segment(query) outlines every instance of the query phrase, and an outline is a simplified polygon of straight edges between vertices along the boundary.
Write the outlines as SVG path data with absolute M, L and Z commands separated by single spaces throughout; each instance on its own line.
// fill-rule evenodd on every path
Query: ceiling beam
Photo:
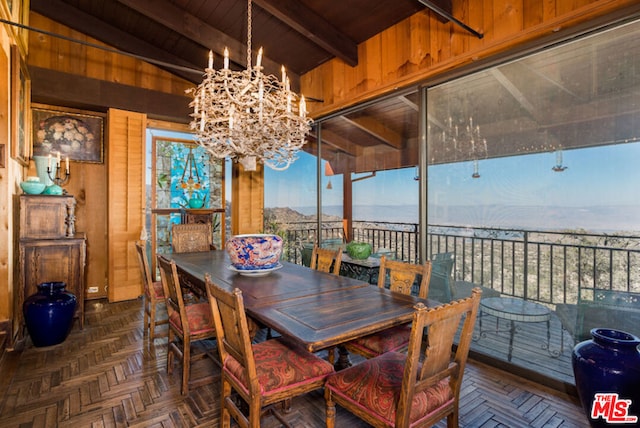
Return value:
M 358 62 L 357 44 L 341 31 L 332 25 L 312 10 L 304 6 L 304 4 L 298 0 L 253 0 L 254 3 L 328 52 L 341 59 L 350 66 L 356 66 Z
M 195 64 L 187 62 L 182 58 L 172 55 L 153 45 L 130 35 L 109 24 L 94 17 L 60 0 L 30 0 L 31 11 L 42 15 L 50 19 L 123 51 L 137 55 L 152 56 L 160 61 L 175 64 L 182 67 L 197 69 Z M 201 79 L 201 75 L 195 72 L 191 72 L 159 66 L 177 76 L 194 83 Z
M 344 115 L 339 117 L 351 125 L 352 125 L 372 136 L 383 143 L 395 149 L 402 149 L 404 146 L 404 142 L 402 136 L 383 125 L 380 121 L 368 116 L 362 116 L 354 118 L 348 118 Z
M 419 105 L 412 101 L 405 95 L 402 95 L 397 97 L 400 101 L 410 108 L 416 112 L 420 111 L 419 110 Z
M 186 96 L 165 93 L 117 83 L 52 70 L 38 67 L 30 66 L 29 71 L 32 83 L 32 102 L 41 103 L 105 112 L 111 107 L 132 111 L 139 111 L 144 112 L 151 118 L 181 123 L 189 123 L 191 111 L 188 106 L 190 99 Z
M 362 147 L 355 144 L 348 139 L 333 131 L 323 126 L 322 133 L 322 143 L 332 147 L 339 151 L 352 156 L 356 156 L 360 155 L 362 151 Z M 316 139 L 314 135 L 309 135 L 308 139 Z
M 246 68 L 247 48 L 245 44 L 217 29 L 181 8 L 166 0 L 115 0 L 134 10 L 213 51 L 221 58 L 225 48 L 229 49 L 230 60 L 237 64 L 242 68 Z M 266 73 L 279 76 L 281 65 L 263 55 L 262 64 Z M 299 87 L 299 75 L 288 70 L 288 76 L 294 89 Z M 202 62 L 198 67 L 204 69 L 207 57 L 203 55 Z
M 529 113 L 532 117 L 540 122 L 543 121 L 539 113 L 540 109 L 537 109 L 511 80 L 506 76 L 497 68 L 492 68 L 490 72 L 499 84 L 507 90 L 511 95 L 520 105 L 523 109 Z

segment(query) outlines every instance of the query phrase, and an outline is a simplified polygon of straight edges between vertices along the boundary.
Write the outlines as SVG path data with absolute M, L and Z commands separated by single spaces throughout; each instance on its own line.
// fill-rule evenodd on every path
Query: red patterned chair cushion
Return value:
M 342 397 L 367 413 L 372 415 L 390 425 L 394 424 L 406 358 L 402 353 L 393 352 L 374 358 L 370 359 L 328 377 L 325 387 L 331 390 L 334 395 Z M 411 406 L 410 420 L 412 424 L 427 416 L 443 405 L 452 402 L 454 398 L 449 385 L 449 379 L 445 378 L 434 386 L 426 390 L 415 394 Z
M 301 383 L 305 384 L 325 377 L 334 372 L 333 366 L 326 361 L 300 348 L 283 344 L 278 338 L 252 345 L 254 355 L 257 375 L 261 390 L 261 395 L 267 396 L 296 386 Z M 237 360 L 229 355 L 224 364 L 225 372 L 239 381 L 242 385 L 246 386 L 246 377 L 244 369 Z
M 149 291 L 155 294 L 154 295 L 155 299 L 165 299 L 163 286 L 161 281 L 157 281 L 152 283 L 152 290 Z
M 206 301 L 202 303 L 199 303 L 185 306 L 185 308 L 188 320 L 190 332 L 192 334 L 199 334 L 208 331 L 214 332 L 215 330 L 210 307 Z M 169 322 L 183 334 L 182 324 L 180 319 L 180 315 L 178 311 L 172 311 L 169 318 Z
M 360 338 L 352 340 L 347 344 L 351 347 L 359 349 L 368 354 L 380 355 L 389 352 L 398 351 L 407 346 L 408 345 L 411 332 L 411 327 L 408 325 L 401 325 L 376 333 Z

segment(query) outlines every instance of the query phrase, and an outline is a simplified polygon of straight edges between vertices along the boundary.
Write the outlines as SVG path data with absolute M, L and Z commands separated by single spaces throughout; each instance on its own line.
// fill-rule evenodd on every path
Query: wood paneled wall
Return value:
M 30 32 L 29 37 L 29 50 L 28 65 L 34 66 L 130 86 L 183 96 L 185 90 L 194 85 L 152 65 L 127 56 L 120 55 L 40 33 Z M 32 12 L 30 16 L 30 25 L 41 30 L 97 45 L 106 46 L 102 43 L 79 32 Z
M 108 123 L 105 119 L 104 164 L 71 162 L 71 179 L 65 187 L 68 193 L 75 196 L 78 203 L 76 211 L 76 230 L 87 233 L 86 297 L 90 299 L 109 297 L 116 300 L 137 297 L 140 284 L 138 268 L 133 248 L 122 247 L 122 260 L 110 260 L 108 244 L 109 231 L 107 213 L 107 205 L 112 202 L 107 193 L 109 176 L 106 161 L 114 146 L 123 142 L 121 136 L 106 132 Z M 140 88 L 184 97 L 184 90 L 194 85 L 152 65 L 135 59 L 36 32 L 30 32 L 28 66 L 33 67 Z M 30 13 L 30 23 L 33 27 L 74 39 L 98 45 L 105 45 L 98 41 L 35 13 Z M 62 101 L 58 107 L 79 107 L 73 103 Z M 121 284 L 124 288 L 106 287 L 115 281 Z M 35 176 L 35 168 L 32 161 L 28 173 Z M 98 287 L 98 293 L 87 293 L 91 287 Z M 142 124 L 141 137 L 144 145 L 144 124 Z M 130 261 L 134 261 L 135 271 L 130 270 Z M 131 235 L 139 236 L 139 226 Z M 97 113 L 105 113 L 100 108 L 96 108 Z M 136 214 L 140 214 L 142 209 L 136 208 Z M 131 219 L 122 216 L 123 222 Z M 81 106 L 89 110 L 93 106 Z M 109 279 L 116 272 L 116 276 Z
M 231 234 L 238 234 L 261 233 L 264 229 L 263 221 L 264 213 L 264 166 L 258 163 L 256 171 L 252 172 L 246 172 L 240 163 L 234 163 L 232 169 L 232 198 L 233 204 L 231 212 Z
M 485 35 L 481 40 L 452 23 L 442 23 L 433 12 L 426 10 L 416 14 L 366 41 L 358 46 L 358 66 L 352 67 L 337 58 L 323 64 L 301 77 L 301 91 L 307 96 L 323 100 L 323 103 L 309 103 L 308 107 L 313 117 L 320 117 L 400 89 L 434 79 L 447 73 L 503 55 L 520 51 L 566 37 L 582 30 L 640 12 L 640 2 L 631 0 L 453 0 L 453 16 Z

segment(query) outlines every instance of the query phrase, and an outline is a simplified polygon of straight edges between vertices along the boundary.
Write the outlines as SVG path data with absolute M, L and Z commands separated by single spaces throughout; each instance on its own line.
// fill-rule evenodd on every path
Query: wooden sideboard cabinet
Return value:
M 76 316 L 82 329 L 84 325 L 84 284 L 86 256 L 86 236 L 82 233 L 75 233 L 75 199 L 69 195 L 60 196 L 20 195 L 17 205 L 20 221 L 17 264 L 19 283 L 16 295 L 15 308 L 19 323 L 19 336 L 24 335 L 24 322 L 22 308 L 24 300 L 37 291 L 37 285 L 44 282 L 65 282 L 67 290 L 77 297 Z

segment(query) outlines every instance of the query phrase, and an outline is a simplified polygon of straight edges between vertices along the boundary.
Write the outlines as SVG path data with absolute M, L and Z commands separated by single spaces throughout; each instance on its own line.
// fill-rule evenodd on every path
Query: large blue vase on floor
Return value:
M 47 282 L 38 285 L 38 292 L 30 296 L 24 301 L 23 310 L 26 326 L 34 346 L 39 347 L 52 346 L 63 342 L 69 334 L 72 324 L 77 301 L 75 295 L 65 290 L 67 284 L 63 282 Z
M 572 362 L 577 391 L 583 408 L 592 427 L 631 426 L 640 426 L 640 352 L 638 348 L 640 344 L 640 338 L 622 331 L 604 328 L 593 328 L 591 332 L 592 339 L 581 342 L 574 347 L 572 355 Z M 636 423 L 632 421 L 637 418 Z

